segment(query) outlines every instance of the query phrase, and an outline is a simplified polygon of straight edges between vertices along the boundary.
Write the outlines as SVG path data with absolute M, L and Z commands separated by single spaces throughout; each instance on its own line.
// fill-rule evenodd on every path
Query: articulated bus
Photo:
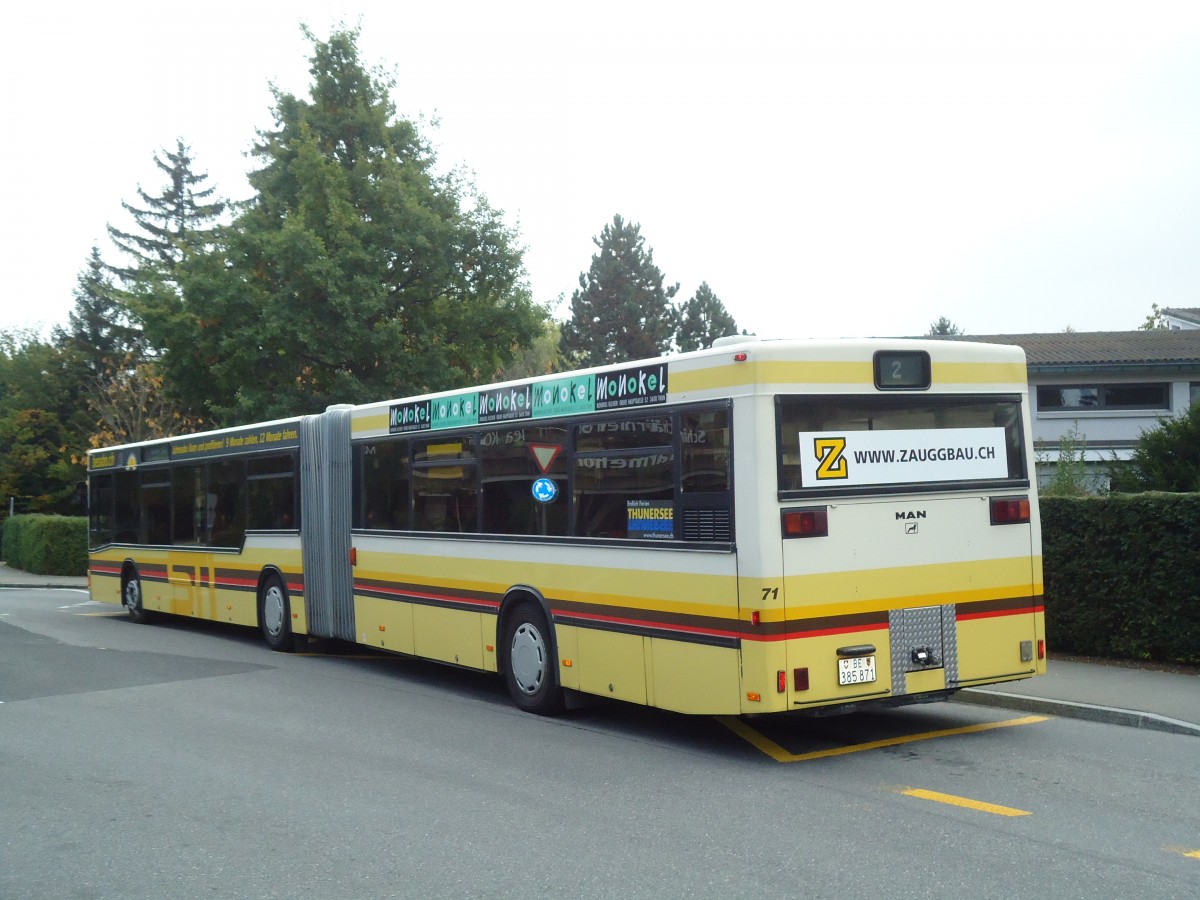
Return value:
M 517 706 L 542 715 L 559 712 L 567 699 L 585 693 L 694 714 L 821 713 L 944 699 L 961 688 L 1022 679 L 1046 672 L 1041 555 L 1025 361 L 1021 349 L 965 342 L 905 340 L 784 341 L 736 338 L 705 350 L 570 373 L 329 410 L 315 415 L 92 451 L 89 458 L 91 594 L 142 621 L 167 613 L 260 628 L 269 647 L 283 651 L 311 638 L 330 638 L 502 675 Z

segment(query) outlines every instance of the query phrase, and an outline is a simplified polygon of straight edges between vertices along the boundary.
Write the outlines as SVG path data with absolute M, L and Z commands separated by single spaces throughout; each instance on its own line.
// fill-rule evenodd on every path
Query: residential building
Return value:
M 1200 309 L 1192 308 L 1165 308 L 1158 311 L 1169 330 L 1191 330 L 1200 329 Z
M 1165 319 L 1180 323 L 1167 329 L 1114 332 L 1077 332 L 999 335 L 957 335 L 948 339 L 1020 345 L 1026 351 L 1039 480 L 1045 484 L 1063 450 L 1080 453 L 1088 469 L 1088 485 L 1097 490 L 1106 487 L 1111 461 L 1129 459 L 1138 437 L 1167 417 L 1181 414 L 1200 399 L 1200 310 L 1162 310 Z

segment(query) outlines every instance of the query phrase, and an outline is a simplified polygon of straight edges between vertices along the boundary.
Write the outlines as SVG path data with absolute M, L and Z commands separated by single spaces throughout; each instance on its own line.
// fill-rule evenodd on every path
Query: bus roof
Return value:
M 939 392 L 973 391 L 1020 393 L 1027 392 L 1026 356 L 1019 346 L 910 338 L 772 339 L 749 335 L 723 337 L 702 350 L 464 388 L 455 388 L 343 407 L 350 410 L 355 437 L 392 434 L 643 407 L 760 392 L 854 393 L 876 391 L 875 361 L 880 353 L 923 354 L 928 360 L 930 379 L 920 390 Z M 89 451 L 89 468 L 124 467 L 130 454 L 140 458 L 160 452 L 170 459 L 199 458 L 229 451 L 292 447 L 302 416 L 128 444 Z

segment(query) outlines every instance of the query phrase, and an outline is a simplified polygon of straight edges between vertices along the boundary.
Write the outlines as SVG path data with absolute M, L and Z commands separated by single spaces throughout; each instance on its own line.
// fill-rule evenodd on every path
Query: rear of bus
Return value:
M 784 652 L 776 678 L 776 708 L 825 712 L 862 705 L 914 703 L 943 699 L 960 688 L 1026 678 L 1045 671 L 1040 540 L 1024 353 L 1020 348 L 958 342 L 925 341 L 888 344 L 853 342 L 836 351 L 845 357 L 826 383 L 774 394 L 780 535 L 782 539 L 782 622 L 775 627 Z

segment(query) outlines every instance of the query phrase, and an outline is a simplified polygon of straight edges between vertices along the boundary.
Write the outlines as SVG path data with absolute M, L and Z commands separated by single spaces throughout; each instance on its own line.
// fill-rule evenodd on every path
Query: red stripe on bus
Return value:
M 770 642 L 866 632 L 884 630 L 888 630 L 888 622 L 877 624 L 855 624 L 844 626 L 820 629 L 790 631 L 774 634 L 756 635 L 752 629 L 741 634 L 742 639 L 764 642 Z
M 481 607 L 492 609 L 498 609 L 500 601 L 485 600 L 455 595 L 441 594 L 429 592 L 415 592 L 397 588 L 392 588 L 381 585 L 367 585 L 360 583 L 355 583 L 354 592 L 368 595 L 372 593 L 385 594 L 391 597 L 418 600 L 430 600 Z
M 663 623 L 645 619 L 632 619 L 623 617 L 560 611 L 555 611 L 555 619 L 603 622 L 610 624 L 617 624 L 640 628 L 646 628 L 663 631 L 730 638 L 737 638 L 746 637 L 742 632 Z
M 1037 606 L 1017 608 L 1006 610 L 996 610 L 971 613 L 964 613 L 956 615 L 956 621 L 965 621 L 1019 615 L 1035 614 L 1044 612 L 1044 606 L 1039 605 Z

